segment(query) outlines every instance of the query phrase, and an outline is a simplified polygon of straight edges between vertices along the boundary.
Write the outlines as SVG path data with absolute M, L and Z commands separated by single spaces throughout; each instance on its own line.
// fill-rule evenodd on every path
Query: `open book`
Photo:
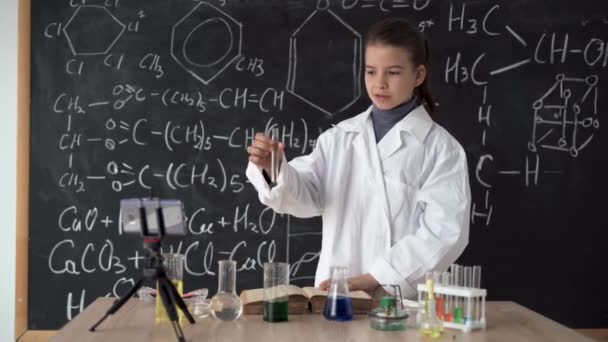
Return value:
M 294 285 L 281 285 L 281 287 L 285 287 L 285 291 L 280 293 L 288 293 L 289 309 L 289 314 L 322 313 L 324 309 L 325 300 L 327 296 L 327 291 L 322 291 L 314 287 L 305 287 L 301 288 Z M 264 288 L 257 289 L 243 290 L 240 295 L 241 300 L 243 304 L 243 314 L 263 314 Z M 352 300 L 353 308 L 353 312 L 356 314 L 366 313 L 371 310 L 372 297 L 363 291 L 352 291 L 349 293 Z

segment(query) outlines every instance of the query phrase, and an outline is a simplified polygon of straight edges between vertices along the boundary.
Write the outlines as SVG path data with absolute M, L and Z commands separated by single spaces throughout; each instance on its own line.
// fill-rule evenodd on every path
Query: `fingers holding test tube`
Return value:
M 276 178 L 280 169 L 280 163 L 283 158 L 284 148 L 284 144 L 278 141 L 278 132 L 271 130 L 269 135 L 265 135 L 264 133 L 258 133 L 256 134 L 252 143 L 247 149 L 249 156 L 249 161 L 261 168 L 270 176 L 272 181 L 276 183 Z M 274 132 L 274 140 L 272 137 Z

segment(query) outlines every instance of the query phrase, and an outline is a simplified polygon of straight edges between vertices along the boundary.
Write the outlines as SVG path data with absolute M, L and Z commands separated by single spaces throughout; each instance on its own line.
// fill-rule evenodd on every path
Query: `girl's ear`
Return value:
M 421 85 L 424 81 L 426 79 L 427 73 L 426 67 L 422 64 L 416 68 L 416 73 L 415 86 L 417 87 Z

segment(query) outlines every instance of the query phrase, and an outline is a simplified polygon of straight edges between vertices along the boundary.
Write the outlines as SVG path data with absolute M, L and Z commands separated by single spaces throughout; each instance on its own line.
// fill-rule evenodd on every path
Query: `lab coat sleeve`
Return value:
M 417 293 L 416 284 L 423 281 L 426 273 L 433 270 L 444 270 L 457 259 L 468 243 L 471 195 L 468 178 L 466 155 L 465 151 L 461 148 L 450 153 L 436 164 L 416 196 L 417 204 L 423 211 L 414 234 L 406 236 L 395 243 L 386 254 L 374 261 L 370 273 L 380 284 L 400 284 L 404 297 L 413 298 Z
M 266 182 L 260 169 L 254 164 L 249 162 L 246 172 L 247 177 L 257 190 L 259 199 L 262 203 L 279 213 L 284 213 L 299 217 L 311 217 L 321 215 L 323 206 L 323 177 L 326 168 L 325 157 L 325 146 L 328 134 L 324 133 L 319 138 L 314 150 L 311 154 L 296 158 L 289 162 L 284 155 L 276 184 L 273 188 Z

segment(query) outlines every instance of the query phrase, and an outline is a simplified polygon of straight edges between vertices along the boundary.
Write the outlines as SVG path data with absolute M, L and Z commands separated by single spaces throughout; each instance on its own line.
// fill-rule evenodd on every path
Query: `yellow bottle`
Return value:
M 166 311 L 161 298 L 158 283 L 157 281 L 157 289 L 156 304 L 155 311 L 156 323 L 170 322 L 169 318 Z M 183 280 L 170 280 L 176 288 L 180 296 L 183 294 Z M 185 323 L 185 317 L 182 311 L 176 306 L 175 306 L 178 313 L 180 325 Z

